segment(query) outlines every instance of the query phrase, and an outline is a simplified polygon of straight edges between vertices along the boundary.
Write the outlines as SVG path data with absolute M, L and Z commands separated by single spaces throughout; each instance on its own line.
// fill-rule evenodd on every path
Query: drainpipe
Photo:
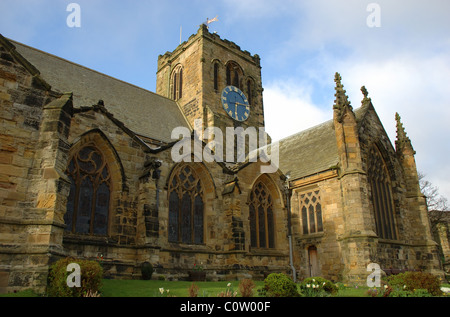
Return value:
M 296 282 L 296 270 L 293 263 L 293 251 L 292 240 L 291 219 L 291 205 L 290 203 L 292 191 L 289 187 L 289 175 L 286 175 L 285 193 L 286 197 L 286 202 L 288 221 L 288 230 L 289 252 L 289 257 L 290 265 L 292 272 L 292 277 L 294 282 Z

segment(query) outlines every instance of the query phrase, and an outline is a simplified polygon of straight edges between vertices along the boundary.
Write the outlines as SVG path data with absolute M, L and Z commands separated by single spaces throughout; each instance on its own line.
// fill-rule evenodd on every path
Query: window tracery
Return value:
M 274 223 L 273 200 L 267 187 L 262 182 L 258 182 L 254 187 L 250 195 L 249 212 L 250 224 L 251 248 L 275 248 L 274 231 Z
M 94 145 L 89 145 L 80 149 L 72 158 L 67 168 L 66 172 L 71 182 L 70 190 L 64 219 L 67 226 L 65 230 L 74 233 L 78 233 L 94 235 L 107 235 L 110 196 L 111 194 L 111 180 L 108 166 L 101 152 Z
M 307 234 L 319 232 L 323 232 L 322 206 L 321 205 L 320 190 L 315 190 L 305 193 L 299 194 L 299 200 L 301 217 L 303 234 Z
M 379 151 L 376 146 L 372 146 L 369 154 L 368 165 L 368 178 L 371 188 L 371 198 L 373 206 L 375 219 L 376 231 L 377 235 L 381 238 L 388 239 L 397 239 L 397 233 L 394 215 L 394 207 L 392 195 L 392 189 L 388 171 L 385 163 Z
M 186 165 L 181 168 L 178 172 L 173 175 L 169 185 L 169 227 L 168 236 L 169 242 L 174 242 L 192 244 L 202 244 L 204 239 L 203 219 L 204 211 L 204 206 L 203 189 L 200 180 L 192 168 Z

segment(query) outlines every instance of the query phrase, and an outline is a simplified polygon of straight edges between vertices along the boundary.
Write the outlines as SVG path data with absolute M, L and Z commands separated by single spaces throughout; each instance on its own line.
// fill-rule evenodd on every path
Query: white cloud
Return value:
M 278 81 L 266 86 L 263 94 L 264 100 L 265 120 L 266 130 L 274 141 L 294 134 L 313 126 L 328 120 L 332 118 L 331 105 L 330 106 L 330 111 L 325 111 L 314 105 L 311 100 L 311 91 L 306 86 L 289 81 Z
M 450 96 L 448 92 L 448 84 L 450 80 L 450 56 L 446 54 L 431 55 L 427 57 L 418 58 L 417 56 L 399 55 L 380 63 L 356 63 L 347 61 L 343 75 L 343 80 L 349 95 L 354 97 L 359 85 L 365 85 L 368 90 L 373 103 L 393 143 L 396 135 L 394 116 L 396 111 L 400 114 L 406 130 L 416 151 L 416 161 L 418 169 L 427 175 L 428 179 L 443 190 L 446 197 L 450 197 L 450 189 L 448 177 L 443 171 L 449 169 L 448 158 L 450 154 L 449 138 L 450 132 Z

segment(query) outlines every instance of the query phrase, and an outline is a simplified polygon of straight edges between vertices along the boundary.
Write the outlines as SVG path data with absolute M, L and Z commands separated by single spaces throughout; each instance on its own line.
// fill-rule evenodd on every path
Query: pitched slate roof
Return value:
M 280 147 L 279 146 L 280 167 L 281 171 L 285 174 L 289 172 L 292 180 L 304 177 L 327 170 L 338 165 L 339 159 L 333 120 L 330 120 L 283 139 L 279 141 Z M 365 115 L 368 110 L 368 106 L 364 105 L 354 111 L 358 125 L 364 119 Z
M 171 142 L 171 132 L 176 127 L 190 127 L 176 102 L 144 89 L 58 57 L 14 41 L 8 40 L 16 47 L 16 51 L 20 54 L 38 70 L 45 81 L 52 86 L 52 90 L 63 93 L 73 92 L 73 102 L 75 107 L 83 107 L 95 105 L 102 99 L 106 108 L 117 119 L 125 124 L 131 130 L 138 135 L 162 141 L 167 143 Z
M 323 123 L 278 141 L 280 142 L 279 154 L 280 158 L 280 169 L 285 173 L 289 173 L 292 180 L 310 175 L 319 172 L 327 170 L 332 166 L 338 165 L 339 159 L 333 122 L 334 121 L 330 120 Z

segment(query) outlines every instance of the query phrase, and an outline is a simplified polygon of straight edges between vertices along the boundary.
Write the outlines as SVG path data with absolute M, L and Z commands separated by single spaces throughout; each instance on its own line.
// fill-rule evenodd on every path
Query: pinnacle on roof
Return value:
M 395 115 L 397 131 L 397 137 L 395 142 L 397 151 L 402 150 L 405 146 L 409 146 L 414 152 L 411 142 L 411 141 L 407 135 L 402 122 L 401 123 L 401 118 L 399 114 L 397 112 Z
M 354 115 L 352 107 L 341 82 L 341 78 L 340 74 L 336 71 L 335 78 L 336 85 L 335 90 L 336 90 L 335 97 L 336 97 L 335 102 L 333 108 L 335 110 L 335 114 L 338 121 L 338 122 L 342 122 L 343 117 L 345 113 L 349 111 L 350 112 Z
M 342 79 L 339 73 L 337 72 L 336 71 L 335 78 L 336 85 L 335 90 L 336 90 L 335 97 L 336 97 L 335 102 L 334 109 L 337 109 L 342 110 L 346 107 L 348 107 L 351 111 L 352 109 L 350 102 L 346 94 L 346 90 L 344 90 L 341 80 Z

